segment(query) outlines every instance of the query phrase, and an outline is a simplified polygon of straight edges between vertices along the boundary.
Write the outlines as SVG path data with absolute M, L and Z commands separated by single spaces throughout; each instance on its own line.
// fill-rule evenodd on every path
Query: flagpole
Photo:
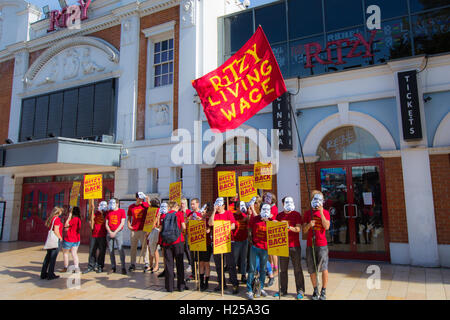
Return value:
M 288 104 L 293 120 L 295 126 L 300 149 L 302 158 L 303 165 L 305 176 L 305 180 L 307 188 L 308 195 L 308 199 L 310 210 L 310 214 L 312 220 L 313 218 L 313 214 L 311 202 L 311 196 L 310 187 L 308 179 L 308 175 L 306 163 L 305 159 L 301 140 L 299 131 L 296 117 L 291 104 L 291 95 L 294 95 L 287 91 L 288 95 Z M 318 288 L 319 285 L 319 278 L 315 254 L 315 234 L 312 228 L 312 256 L 316 275 L 317 282 L 316 283 Z M 300 77 L 298 77 L 298 91 L 295 95 L 299 93 L 300 89 Z

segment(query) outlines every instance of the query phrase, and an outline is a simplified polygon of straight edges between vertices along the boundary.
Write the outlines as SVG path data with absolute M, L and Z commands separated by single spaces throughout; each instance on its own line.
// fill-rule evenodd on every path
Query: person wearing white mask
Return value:
M 114 248 L 117 247 L 120 255 L 121 264 L 122 270 L 122 274 L 127 274 L 125 262 L 125 254 L 123 246 L 123 235 L 122 231 L 125 224 L 126 219 L 126 215 L 125 210 L 119 208 L 119 202 L 117 198 L 113 198 L 109 201 L 108 208 L 108 212 L 106 216 L 106 222 L 105 226 L 107 231 L 107 240 L 108 248 L 110 253 L 111 265 L 111 271 L 112 273 L 116 272 L 116 264 Z
M 304 298 L 305 286 L 303 272 L 301 264 L 301 251 L 299 235 L 302 228 L 302 218 L 300 213 L 296 211 L 293 198 L 288 196 L 282 199 L 282 203 L 284 208 L 283 212 L 279 212 L 275 220 L 288 223 L 288 233 L 289 253 L 289 257 L 280 257 L 280 292 L 275 293 L 275 297 L 287 295 L 288 283 L 288 270 L 289 260 L 291 260 L 294 268 L 294 273 L 296 289 L 296 299 L 299 300 Z
M 103 272 L 105 256 L 106 252 L 106 235 L 105 218 L 107 211 L 108 205 L 106 201 L 101 201 L 98 206 L 97 211 L 93 214 L 91 214 L 89 222 L 92 233 L 90 241 L 89 252 L 89 261 L 87 269 L 83 273 L 88 273 L 92 271 L 99 273 Z M 96 254 L 98 249 L 98 255 Z

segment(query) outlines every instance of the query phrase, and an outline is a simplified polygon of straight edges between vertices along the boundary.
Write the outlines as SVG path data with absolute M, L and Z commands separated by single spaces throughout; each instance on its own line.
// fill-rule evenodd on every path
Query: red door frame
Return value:
M 40 191 L 48 195 L 47 210 L 47 218 L 54 206 L 54 196 L 58 193 L 64 190 L 64 203 L 63 205 L 66 210 L 62 216 L 63 220 L 65 220 L 67 216 L 67 208 L 69 207 L 70 191 L 72 187 L 73 181 L 67 181 L 61 182 L 51 181 L 53 182 L 39 183 L 24 183 L 22 187 L 22 197 L 19 228 L 19 241 L 25 241 L 44 242 L 47 236 L 48 229 L 45 225 L 45 221 L 37 217 L 38 193 Z M 88 200 L 84 200 L 81 195 L 79 205 L 81 213 L 82 222 L 81 229 L 81 244 L 89 244 L 91 232 L 87 219 L 87 213 L 86 211 Z M 30 219 L 23 220 L 25 205 L 25 197 L 30 191 L 34 191 L 32 202 L 32 215 Z M 106 196 L 106 190 L 110 191 L 110 198 L 114 195 L 114 179 L 109 179 L 107 180 L 103 180 L 103 200 Z M 30 224 L 34 225 L 32 230 L 30 230 Z M 80 189 L 82 191 L 82 185 Z
M 350 185 L 352 191 L 347 193 L 347 200 L 349 204 L 354 204 L 352 177 L 352 167 L 361 166 L 378 166 L 379 170 L 380 189 L 381 193 L 383 227 L 385 247 L 385 253 L 358 253 L 356 250 L 356 244 L 353 244 L 350 237 L 351 252 L 334 252 L 330 251 L 329 255 L 333 258 L 369 260 L 384 261 L 390 261 L 389 238 L 389 231 L 387 207 L 386 196 L 386 189 L 384 171 L 384 160 L 381 158 L 372 158 L 368 159 L 341 160 L 317 162 L 315 165 L 316 185 L 316 190 L 321 190 L 320 169 L 325 168 L 331 168 L 338 167 L 346 169 L 347 191 Z M 355 234 L 355 227 L 354 218 L 352 223 L 349 224 L 351 227 L 349 231 L 350 235 Z M 349 206 L 349 215 L 354 215 L 354 206 Z

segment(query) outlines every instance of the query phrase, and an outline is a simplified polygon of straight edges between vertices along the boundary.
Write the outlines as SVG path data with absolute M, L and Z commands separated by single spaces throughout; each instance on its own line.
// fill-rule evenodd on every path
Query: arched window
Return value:
M 319 157 L 319 161 L 342 160 L 372 158 L 378 157 L 377 152 L 381 149 L 375 138 L 368 132 L 362 128 L 351 126 L 344 126 L 346 127 L 341 127 L 332 131 L 323 138 L 317 150 L 317 154 Z

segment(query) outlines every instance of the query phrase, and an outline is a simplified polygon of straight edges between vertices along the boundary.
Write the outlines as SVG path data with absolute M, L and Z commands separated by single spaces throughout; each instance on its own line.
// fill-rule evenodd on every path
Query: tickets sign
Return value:
M 213 253 L 216 254 L 221 254 L 231 252 L 231 225 L 230 221 L 222 221 L 214 221 L 214 234 L 213 238 L 214 242 Z
M 201 220 L 195 221 L 197 220 L 189 220 L 188 225 L 188 241 L 189 247 L 191 251 L 207 251 L 206 246 L 206 228 L 205 221 Z
M 236 176 L 234 171 L 219 171 L 217 172 L 218 186 L 218 196 L 221 197 L 234 197 L 236 194 Z
M 152 231 L 154 222 L 155 221 L 158 209 L 159 208 L 149 207 L 147 210 L 146 218 L 144 224 L 143 231 L 147 233 L 149 233 Z
M 288 224 L 285 222 L 269 221 L 266 223 L 267 227 L 268 254 L 276 256 L 289 257 L 288 229 Z
M 80 193 L 81 181 L 74 181 L 71 190 L 70 195 L 69 206 L 74 207 L 78 205 L 78 197 Z
M 169 201 L 174 201 L 178 203 L 178 205 L 181 205 L 181 197 L 182 187 L 182 183 L 181 181 L 179 182 L 171 183 L 169 187 Z
M 254 186 L 254 177 L 252 176 L 240 176 L 239 178 L 238 176 L 239 192 L 239 196 L 241 201 L 248 202 L 254 197 L 257 196 L 257 191 Z
M 84 199 L 101 199 L 103 195 L 102 188 L 102 176 L 103 175 L 100 174 L 96 175 L 85 175 L 84 178 Z
M 257 189 L 267 190 L 271 190 L 272 188 L 272 165 L 271 163 L 265 164 L 264 163 L 256 162 L 254 165 L 254 177 L 255 181 L 254 186 Z

